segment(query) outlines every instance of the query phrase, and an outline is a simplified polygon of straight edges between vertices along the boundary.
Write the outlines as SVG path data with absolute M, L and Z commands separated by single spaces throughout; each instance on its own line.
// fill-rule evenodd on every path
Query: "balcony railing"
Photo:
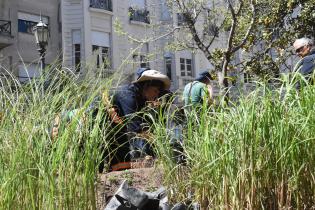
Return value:
M 90 0 L 90 7 L 93 8 L 102 9 L 110 11 L 112 11 L 112 0 Z
M 182 82 L 183 86 L 187 85 L 189 83 L 194 81 L 194 78 L 190 78 L 186 77 L 184 78 L 182 78 Z
M 97 76 L 101 78 L 105 78 L 109 79 L 107 78 L 112 78 L 115 72 L 113 70 L 105 69 L 101 69 L 97 72 Z
M 11 34 L 11 21 L 4 20 L 0 20 L 0 35 L 5 35 L 10 36 Z
M 145 9 L 135 9 L 131 7 L 129 9 L 129 16 L 131 21 L 136 21 L 145 23 L 150 24 L 149 15 L 149 11 Z

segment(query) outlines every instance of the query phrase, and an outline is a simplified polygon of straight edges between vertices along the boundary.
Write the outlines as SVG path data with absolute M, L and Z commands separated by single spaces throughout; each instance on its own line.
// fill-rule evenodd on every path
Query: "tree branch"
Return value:
M 193 37 L 193 39 L 198 47 L 205 55 L 208 60 L 212 59 L 212 55 L 210 53 L 207 48 L 202 41 L 199 36 L 195 25 L 197 19 L 192 17 L 188 10 L 188 9 L 185 4 L 182 0 L 176 0 L 177 3 L 184 17 L 188 27 Z
M 249 36 L 252 31 L 256 18 L 256 7 L 254 2 L 253 1 L 255 0 L 251 0 L 250 6 L 251 5 L 252 16 L 251 20 L 250 25 L 243 39 L 239 45 L 234 47 L 231 51 L 233 53 L 240 49 L 246 42 Z
M 228 40 L 227 48 L 226 53 L 229 53 L 232 47 L 232 42 L 233 40 L 236 27 L 237 19 L 235 12 L 235 11 L 232 4 L 230 0 L 227 0 L 228 4 L 228 7 L 231 13 L 232 19 L 232 24 L 229 35 Z
M 180 29 L 180 27 L 176 27 L 174 28 L 170 31 L 168 33 L 162 34 L 163 35 L 157 37 L 153 37 L 146 39 L 141 40 L 137 39 L 134 37 L 130 35 L 128 35 L 128 39 L 136 43 L 141 44 L 145 43 L 152 42 L 156 41 L 170 35 L 174 33 L 175 31 Z
M 239 0 L 240 4 L 240 5 L 237 12 L 236 11 L 236 15 L 237 17 L 240 13 L 242 9 L 244 2 L 241 0 Z
M 215 40 L 215 34 L 211 39 L 209 43 L 206 47 L 207 51 L 209 51 L 209 49 Z M 218 28 L 219 28 L 219 30 L 223 27 L 225 20 L 226 22 L 226 16 L 224 19 Z

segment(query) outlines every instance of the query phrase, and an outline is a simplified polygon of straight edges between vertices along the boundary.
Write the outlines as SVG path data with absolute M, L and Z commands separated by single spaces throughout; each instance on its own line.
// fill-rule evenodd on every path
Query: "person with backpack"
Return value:
M 183 96 L 185 107 L 193 106 L 194 107 L 202 105 L 205 100 L 209 101 L 209 104 L 213 94 L 212 92 L 212 88 L 209 81 L 213 79 L 209 72 L 207 71 L 202 71 L 195 79 L 195 80 L 189 83 L 184 87 Z

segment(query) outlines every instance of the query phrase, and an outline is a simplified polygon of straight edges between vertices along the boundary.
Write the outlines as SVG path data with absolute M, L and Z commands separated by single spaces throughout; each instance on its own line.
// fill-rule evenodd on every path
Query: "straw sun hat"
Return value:
M 164 83 L 164 89 L 168 90 L 170 87 L 171 83 L 169 77 L 165 75 L 156 70 L 144 70 L 141 75 L 137 80 L 133 81 L 133 83 L 144 82 L 142 81 L 158 80 Z

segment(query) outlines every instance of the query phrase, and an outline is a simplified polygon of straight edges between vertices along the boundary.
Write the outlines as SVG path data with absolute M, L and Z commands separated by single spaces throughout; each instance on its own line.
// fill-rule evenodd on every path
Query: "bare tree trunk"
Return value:
M 229 100 L 229 98 L 228 88 L 229 86 L 227 78 L 227 72 L 228 68 L 229 58 L 225 58 L 221 71 L 218 72 L 218 79 L 220 90 L 220 94 L 224 99 L 224 100 L 227 104 Z M 228 57 L 228 55 L 225 56 Z

